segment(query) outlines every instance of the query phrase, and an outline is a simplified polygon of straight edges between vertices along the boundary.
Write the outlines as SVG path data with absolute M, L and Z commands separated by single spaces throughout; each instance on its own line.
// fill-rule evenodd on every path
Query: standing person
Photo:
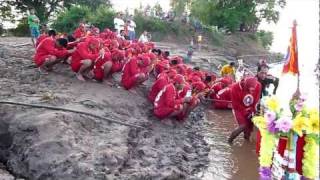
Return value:
M 271 83 L 272 85 L 273 83 L 274 88 L 272 93 L 275 95 L 279 84 L 279 78 L 273 76 L 269 74 L 268 75 L 268 70 L 269 70 L 268 66 L 263 66 L 259 68 L 259 71 L 258 71 L 256 76 L 258 80 L 262 86 L 262 91 L 261 96 L 268 96 L 269 94 L 267 89 Z
M 123 30 L 124 30 L 124 24 L 125 24 L 122 18 L 122 13 L 121 15 L 120 11 L 114 19 L 114 27 L 116 31 L 117 34 L 120 34 L 120 31 Z
M 234 130 L 231 134 L 228 140 L 229 143 L 231 144 L 236 137 L 241 133 L 244 132 L 244 139 L 249 140 L 251 133 L 253 129 L 253 124 L 251 120 L 251 119 L 256 111 L 258 103 L 260 99 L 261 89 L 261 85 L 255 77 L 248 77 L 244 79 L 237 83 L 234 83 L 231 87 L 231 98 L 233 111 L 235 118 L 239 125 L 239 127 Z
M 36 10 L 32 9 L 30 10 L 30 14 L 27 19 L 28 19 L 28 23 L 31 35 L 31 39 L 34 47 L 37 47 L 35 46 L 37 41 L 37 40 L 40 35 L 39 26 L 40 21 L 38 17 L 35 15 L 35 11 Z
M 225 65 L 221 68 L 220 73 L 222 77 L 227 76 L 231 76 L 235 81 L 235 63 L 233 62 L 228 63 L 230 64 Z
M 144 31 L 139 38 L 139 42 L 140 42 L 144 43 L 149 42 L 148 36 L 148 32 L 146 31 Z
M 132 16 L 131 15 L 129 22 L 130 20 L 128 28 L 129 33 L 128 31 L 129 35 L 129 39 L 131 40 L 135 40 L 135 32 L 136 24 L 133 20 Z

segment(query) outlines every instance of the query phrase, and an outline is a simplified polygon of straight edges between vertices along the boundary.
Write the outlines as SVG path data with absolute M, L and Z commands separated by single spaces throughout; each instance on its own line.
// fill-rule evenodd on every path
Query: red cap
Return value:
M 192 83 L 199 82 L 201 82 L 202 81 L 200 77 L 198 76 L 192 76 L 191 79 L 190 79 Z
M 193 82 L 192 85 L 193 88 L 199 91 L 203 91 L 204 90 L 206 86 L 203 82 L 199 81 L 197 82 Z
M 256 78 L 254 77 L 248 77 L 244 79 L 244 85 L 247 89 L 251 88 L 255 88 L 258 82 Z
M 177 71 L 174 69 L 170 69 L 170 71 L 169 69 L 167 73 L 170 79 L 174 78 L 177 74 Z
M 97 49 L 100 45 L 100 41 L 98 39 L 94 38 L 90 38 L 88 41 L 89 46 L 90 44 L 95 46 Z
M 183 76 L 179 74 L 177 74 L 174 78 L 173 82 L 176 83 L 180 84 L 184 84 L 185 82 L 184 76 Z
M 137 59 L 141 61 L 142 61 L 142 65 L 139 66 L 146 67 L 149 65 L 150 65 L 151 61 L 149 57 L 147 56 L 141 56 Z

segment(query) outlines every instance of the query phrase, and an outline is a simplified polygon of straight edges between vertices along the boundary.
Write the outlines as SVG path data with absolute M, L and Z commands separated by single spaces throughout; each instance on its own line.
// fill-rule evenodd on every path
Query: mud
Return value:
M 151 84 L 152 80 L 131 91 L 125 91 L 118 84 L 120 76 L 116 75 L 109 80 L 113 85 L 90 82 L 79 82 L 66 64 L 59 64 L 50 75 L 39 75 L 31 60 L 34 51 L 30 45 L 16 47 L 12 45 L 26 43 L 30 39 L 22 38 L 2 38 L 0 45 L 0 99 L 19 102 L 50 105 L 85 111 L 98 115 L 113 118 L 117 120 L 145 127 L 147 129 L 137 129 L 110 123 L 103 120 L 72 113 L 5 105 L 0 105 L 0 142 L 0 161 L 4 164 L 4 168 L 10 172 L 9 177 L 29 179 L 71 179 L 140 179 L 238 179 L 242 177 L 246 179 L 255 179 L 257 165 L 252 144 L 243 144 L 241 137 L 232 148 L 226 142 L 227 137 L 234 126 L 231 112 L 207 111 L 205 106 L 198 107 L 189 117 L 185 123 L 179 123 L 169 120 L 164 123 L 158 121 L 152 114 L 152 105 L 146 100 L 146 94 Z M 211 53 L 196 53 L 194 62 L 198 62 L 204 66 L 216 68 L 210 64 L 218 64 L 222 62 L 223 56 L 215 56 Z M 253 164 L 245 166 L 251 171 L 242 170 L 241 166 L 246 157 L 252 158 Z M 201 61 L 208 61 L 204 57 L 216 58 L 208 64 Z M 159 46 L 171 47 L 171 44 L 159 44 Z M 183 49 L 177 49 L 173 53 L 182 53 Z M 240 170 L 246 172 L 241 174 Z

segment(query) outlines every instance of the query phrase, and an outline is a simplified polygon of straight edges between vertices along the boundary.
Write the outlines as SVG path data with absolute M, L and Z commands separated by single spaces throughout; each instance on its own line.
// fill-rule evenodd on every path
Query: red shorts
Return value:
M 43 64 L 46 60 L 48 58 L 52 57 L 52 55 L 43 55 L 45 56 L 35 57 L 35 63 L 37 66 L 38 67 L 42 66 Z
M 105 59 L 100 59 L 96 61 L 93 69 L 94 76 L 96 80 L 102 81 L 104 77 L 104 64 L 109 60 Z
M 123 86 L 126 90 L 128 90 L 135 86 L 137 81 L 137 75 L 130 77 L 126 79 L 124 79 L 121 81 Z
M 72 58 L 71 62 L 70 66 L 71 64 L 71 69 L 75 72 L 77 73 L 81 67 L 82 65 L 82 61 L 84 60 L 76 59 L 73 57 Z
M 111 69 L 111 73 L 120 72 L 121 71 L 123 67 L 122 63 L 118 62 L 113 62 L 112 68 Z
M 157 107 L 159 108 L 154 108 L 154 114 L 157 118 L 162 119 L 166 118 L 171 114 L 174 112 L 174 108 L 168 107 Z

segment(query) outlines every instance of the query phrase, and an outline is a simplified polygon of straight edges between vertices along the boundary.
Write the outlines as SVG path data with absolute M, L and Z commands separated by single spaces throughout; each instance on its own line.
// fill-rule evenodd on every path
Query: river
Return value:
M 233 129 L 237 126 L 232 113 L 230 110 L 208 110 L 206 113 L 208 124 L 208 129 L 204 130 L 206 139 L 210 146 L 211 150 L 209 154 L 210 162 L 209 167 L 203 172 L 199 174 L 199 177 L 204 180 L 210 180 L 214 179 L 225 180 L 251 180 L 258 179 L 258 157 L 255 152 L 255 133 L 253 133 L 251 142 L 244 141 L 243 137 L 240 135 L 234 142 L 232 146 L 227 143 L 227 139 Z M 280 83 L 277 96 L 282 102 L 283 106 L 285 106 L 292 95 L 295 92 L 297 83 L 296 77 L 289 75 L 281 75 L 282 64 L 273 65 L 270 73 L 280 78 Z M 312 70 L 304 71 L 301 74 L 301 81 L 300 88 L 302 93 L 308 95 L 307 105 L 310 107 L 319 107 L 319 83 Z

